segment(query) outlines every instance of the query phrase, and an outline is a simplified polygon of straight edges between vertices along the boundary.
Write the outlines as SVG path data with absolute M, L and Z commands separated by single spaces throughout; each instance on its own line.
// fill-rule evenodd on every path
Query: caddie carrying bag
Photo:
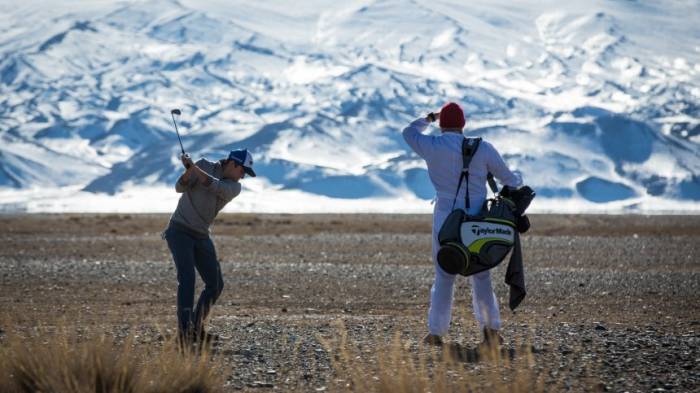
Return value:
M 439 232 L 438 239 L 440 246 L 437 256 L 438 263 L 442 269 L 448 273 L 469 276 L 494 267 L 504 260 L 515 244 L 517 235 L 516 226 L 515 206 L 513 202 L 499 195 L 493 176 L 489 173 L 488 182 L 490 187 L 494 193 L 495 197 L 485 201 L 479 214 L 475 216 L 470 216 L 462 209 L 455 209 L 448 215 Z M 463 180 L 466 185 L 465 207 L 469 210 L 468 169 L 472 158 L 479 146 L 482 138 L 465 138 L 462 145 L 463 166 L 455 199 L 455 202 Z

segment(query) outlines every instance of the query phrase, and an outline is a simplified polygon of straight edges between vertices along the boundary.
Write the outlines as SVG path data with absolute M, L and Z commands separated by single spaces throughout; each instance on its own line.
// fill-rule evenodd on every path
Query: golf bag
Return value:
M 518 204 L 498 193 L 498 189 L 492 175 L 488 174 L 488 184 L 496 197 L 485 201 L 480 212 L 475 216 L 471 216 L 461 209 L 455 209 L 449 214 L 438 233 L 439 249 L 436 257 L 440 267 L 448 273 L 469 276 L 494 267 L 504 260 L 513 248 L 520 228 L 522 233 L 530 227 L 526 216 L 522 214 L 536 194 L 527 186 L 517 190 L 508 189 L 508 195 L 518 195 Z M 463 180 L 468 187 L 468 169 L 472 158 L 481 143 L 481 138 L 464 139 L 462 146 L 463 166 L 455 199 L 455 201 Z M 465 206 L 469 209 L 469 196 L 467 188 Z

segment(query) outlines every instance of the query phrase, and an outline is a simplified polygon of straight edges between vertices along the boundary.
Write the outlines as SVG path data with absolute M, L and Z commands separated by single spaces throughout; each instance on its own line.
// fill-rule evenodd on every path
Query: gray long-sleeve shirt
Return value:
M 175 186 L 177 192 L 182 193 L 176 209 L 171 217 L 170 222 L 178 226 L 183 226 L 191 231 L 204 237 L 209 236 L 209 228 L 219 211 L 229 202 L 241 192 L 241 183 L 223 177 L 223 167 L 221 162 L 213 162 L 205 159 L 201 159 L 195 164 L 210 176 L 203 182 L 193 175 L 185 185 L 178 180 Z

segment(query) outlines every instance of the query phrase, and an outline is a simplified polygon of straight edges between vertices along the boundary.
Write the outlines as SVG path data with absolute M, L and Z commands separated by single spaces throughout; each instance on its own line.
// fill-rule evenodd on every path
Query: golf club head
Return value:
M 178 116 L 182 114 L 181 113 L 180 109 L 172 109 L 171 112 L 171 114 L 178 115 Z

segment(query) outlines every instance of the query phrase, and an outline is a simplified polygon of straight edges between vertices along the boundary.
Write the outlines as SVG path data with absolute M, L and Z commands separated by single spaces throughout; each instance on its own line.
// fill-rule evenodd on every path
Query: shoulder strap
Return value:
M 468 171 L 469 165 L 481 142 L 482 138 L 464 138 L 462 145 L 463 167 L 463 171 Z
M 480 138 L 464 138 L 462 142 L 462 154 L 463 164 L 457 189 L 453 201 L 452 210 L 454 210 L 454 206 L 463 180 L 465 181 L 465 208 L 469 210 L 470 206 L 468 185 L 469 167 L 470 163 L 478 148 L 482 139 Z

